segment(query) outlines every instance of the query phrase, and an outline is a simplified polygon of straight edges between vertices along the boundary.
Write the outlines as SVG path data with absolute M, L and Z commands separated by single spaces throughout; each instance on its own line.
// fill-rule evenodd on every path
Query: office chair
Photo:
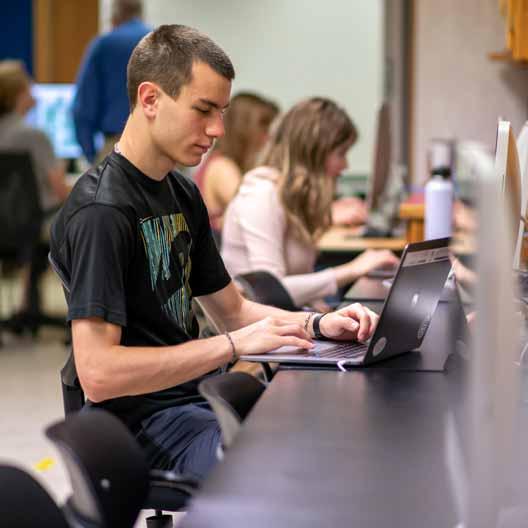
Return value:
M 92 410 L 71 414 L 67 418 L 48 427 L 45 433 L 59 450 L 71 480 L 73 493 L 65 504 L 64 511 L 74 525 L 120 528 L 132 527 L 140 511 L 149 500 L 156 503 L 163 499 L 163 507 L 175 511 L 180 510 L 197 488 L 193 480 L 183 478 L 172 472 L 150 470 L 143 451 L 130 432 L 120 420 L 108 412 L 98 409 Z M 158 513 L 147 519 L 147 528 L 172 526 L 172 516 Z
M 312 310 L 309 306 L 304 306 L 300 307 L 296 306 L 287 290 L 279 279 L 270 272 L 261 270 L 261 271 L 248 272 L 234 277 L 234 281 L 242 288 L 243 294 L 248 299 L 259 303 L 276 307 L 289 311 Z M 333 308 L 340 306 L 341 302 L 326 302 Z
M 45 489 L 30 475 L 20 468 L 5 464 L 0 466 L 0 488 L 1 492 L 0 509 L 0 522 L 2 526 L 13 528 L 35 528 L 46 526 L 57 528 L 70 528 L 62 511 Z
M 2 151 L 0 155 L 0 223 L 2 227 L 2 237 L 0 237 L 0 274 L 3 279 L 6 266 L 17 267 L 23 250 L 34 246 L 37 242 L 40 232 L 42 220 L 42 213 L 39 200 L 39 193 L 29 153 Z M 2 327 L 8 327 L 8 321 L 2 321 Z
M 3 275 L 3 264 L 11 264 L 17 267 L 23 256 L 26 260 L 31 252 L 32 262 L 31 266 L 32 278 L 30 294 L 31 298 L 30 302 L 34 305 L 27 314 L 20 314 L 2 322 L 2 327 L 20 333 L 29 330 L 35 335 L 40 325 L 49 325 L 65 327 L 65 322 L 63 318 L 47 316 L 41 312 L 38 302 L 38 290 L 36 282 L 41 271 L 36 265 L 37 251 L 41 251 L 41 245 L 40 239 L 43 217 L 43 212 L 40 207 L 39 190 L 29 152 L 0 151 L 0 224 L 2 228 L 2 237 L 0 237 L 0 275 Z
M 265 385 L 255 377 L 243 372 L 231 372 L 204 379 L 198 386 L 200 394 L 208 401 L 216 416 L 220 426 L 222 438 L 222 445 L 225 450 L 231 446 L 243 422 L 258 399 L 265 390 Z
M 184 509 L 191 495 L 198 487 L 198 483 L 193 480 L 179 475 L 171 471 L 155 470 L 150 470 L 149 477 L 149 492 L 143 505 L 143 509 L 154 509 L 156 514 L 148 519 L 148 528 L 164 528 L 165 524 L 172 525 L 172 516 L 163 514 L 163 510 L 176 512 Z M 60 373 L 61 387 L 65 415 L 67 419 L 72 415 L 78 415 L 85 403 L 85 397 L 76 370 L 73 351 L 71 348 L 69 356 Z M 49 253 L 48 259 L 53 270 L 61 281 L 66 297 L 69 293 L 69 279 L 64 271 Z M 96 436 L 93 445 L 98 445 Z M 90 410 L 80 414 L 91 414 Z
M 254 271 L 238 275 L 234 279 L 241 287 L 245 296 L 249 299 L 259 303 L 273 306 L 290 311 L 295 311 L 300 310 L 295 305 L 290 295 L 279 279 L 269 272 L 265 271 Z

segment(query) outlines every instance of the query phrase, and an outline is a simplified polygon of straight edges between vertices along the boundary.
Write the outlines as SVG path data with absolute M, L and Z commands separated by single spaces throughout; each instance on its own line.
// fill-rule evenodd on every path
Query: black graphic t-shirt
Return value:
M 198 337 L 198 325 L 192 309 L 191 297 L 209 294 L 224 288 L 230 280 L 212 237 L 206 208 L 195 183 L 173 171 L 161 182 L 150 179 L 120 154 L 112 153 L 98 166 L 83 174 L 53 224 L 51 232 L 51 254 L 69 284 L 68 305 L 68 320 L 95 316 L 122 327 L 121 345 L 130 346 L 165 346 L 179 344 Z M 131 426 L 143 418 L 165 407 L 200 400 L 197 391 L 198 379 L 166 390 L 145 395 L 119 398 L 96 404 L 118 415 Z

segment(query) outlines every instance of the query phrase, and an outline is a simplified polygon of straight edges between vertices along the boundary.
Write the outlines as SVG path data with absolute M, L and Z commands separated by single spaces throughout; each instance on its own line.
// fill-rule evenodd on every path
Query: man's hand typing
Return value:
M 329 339 L 342 340 L 352 340 L 365 341 L 371 337 L 378 323 L 379 317 L 376 313 L 364 306 L 358 303 L 354 303 L 341 309 L 326 315 L 320 320 L 320 330 L 323 335 Z
M 287 345 L 307 349 L 313 348 L 313 344 L 309 333 L 305 331 L 302 325 L 281 319 L 280 317 L 271 316 L 235 331 L 230 332 L 234 345 L 237 356 L 251 354 L 259 354 L 268 352 L 276 348 Z

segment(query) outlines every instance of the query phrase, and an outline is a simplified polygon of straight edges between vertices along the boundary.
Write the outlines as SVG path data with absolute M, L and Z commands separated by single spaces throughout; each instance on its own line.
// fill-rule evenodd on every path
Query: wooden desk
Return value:
M 318 244 L 319 251 L 323 253 L 358 253 L 367 249 L 387 249 L 397 252 L 402 252 L 408 240 L 401 238 L 363 238 L 357 235 L 359 231 L 355 228 L 335 226 L 330 228 L 320 240 Z M 475 244 L 471 237 L 466 233 L 456 233 L 453 238 L 452 247 L 453 252 L 458 255 L 472 255 L 475 251 Z
M 369 249 L 388 249 L 394 251 L 402 251 L 406 243 L 405 239 L 399 238 L 364 238 L 358 235 L 360 231 L 356 228 L 345 227 L 339 226 L 332 226 L 319 241 L 318 246 L 319 251 L 324 252 L 360 252 Z
M 455 368 L 448 374 L 428 374 L 367 369 L 344 373 L 329 371 L 280 371 L 257 403 L 225 458 L 214 470 L 195 499 L 181 525 L 185 528 L 233 527 L 272 528 L 350 527 L 375 528 L 454 527 L 460 520 L 456 513 L 447 463 L 448 456 L 445 427 L 447 413 L 459 408 L 465 397 L 460 369 Z M 520 456 L 516 468 L 518 474 L 508 493 L 512 505 L 525 504 L 528 487 L 527 457 Z M 516 438 L 521 455 L 528 439 L 528 427 L 523 427 Z M 528 424 L 527 404 L 521 411 L 521 423 Z M 462 413 L 454 419 L 463 426 Z

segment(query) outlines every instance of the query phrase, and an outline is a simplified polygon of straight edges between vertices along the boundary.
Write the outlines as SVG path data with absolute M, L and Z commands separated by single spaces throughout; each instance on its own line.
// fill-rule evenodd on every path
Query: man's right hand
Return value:
M 277 317 L 267 317 L 262 320 L 244 327 L 238 330 L 230 332 L 231 337 L 233 340 L 237 356 L 244 355 L 265 353 L 279 347 L 288 345 L 305 349 L 310 349 L 314 346 L 310 336 L 304 329 L 302 325 L 285 321 Z

